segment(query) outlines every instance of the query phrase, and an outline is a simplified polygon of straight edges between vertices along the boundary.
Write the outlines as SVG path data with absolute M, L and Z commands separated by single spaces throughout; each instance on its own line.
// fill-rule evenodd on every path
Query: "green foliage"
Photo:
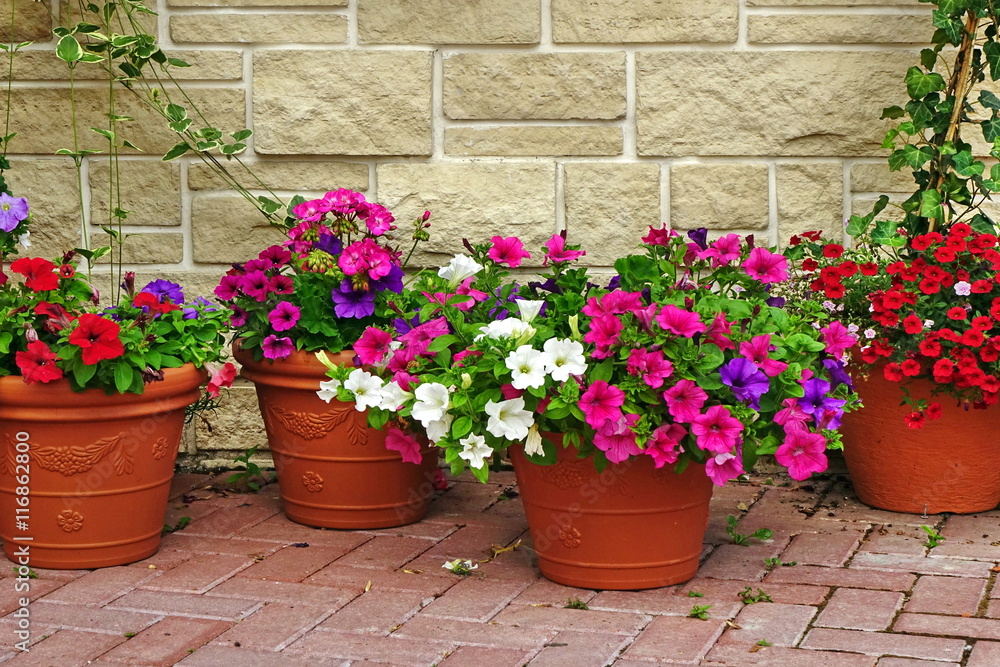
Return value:
M 751 587 L 747 586 L 743 590 L 738 592 L 737 595 L 744 604 L 747 605 L 763 602 L 773 602 L 770 596 L 763 591 L 762 589 L 758 588 L 756 594 L 753 593 Z
M 928 536 L 927 540 L 923 545 L 929 549 L 932 549 L 940 545 L 940 544 L 947 539 L 941 535 L 937 530 L 930 526 L 923 525 L 921 528 Z
M 161 534 L 164 535 L 182 530 L 191 522 L 192 518 L 184 516 L 180 518 L 175 526 L 171 526 L 168 524 L 164 524 Z
M 705 597 L 703 593 L 693 591 L 689 591 L 688 594 L 687 594 L 689 598 L 698 598 Z
M 264 486 L 275 480 L 262 468 L 250 459 L 257 454 L 258 447 L 254 446 L 247 450 L 241 455 L 234 457 L 234 463 L 243 467 L 243 470 L 234 473 L 226 478 L 226 484 L 244 484 L 250 492 L 256 493 Z
M 688 617 L 695 618 L 702 620 L 709 620 L 709 610 L 713 605 L 709 604 L 707 605 L 694 605 L 688 614 Z
M 564 607 L 565 608 L 572 609 L 585 610 L 589 610 L 589 607 L 587 603 L 575 597 L 570 597 Z
M 736 531 L 738 520 L 733 514 L 726 517 L 727 531 L 734 544 L 742 546 L 749 546 L 749 539 L 766 540 L 770 539 L 773 535 L 772 530 L 765 528 L 761 528 L 748 535 L 742 534 Z

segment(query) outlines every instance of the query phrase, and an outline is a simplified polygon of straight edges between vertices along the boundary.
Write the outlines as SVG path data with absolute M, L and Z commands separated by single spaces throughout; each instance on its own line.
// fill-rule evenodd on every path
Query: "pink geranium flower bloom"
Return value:
M 422 462 L 422 456 L 419 443 L 411 436 L 405 433 L 400 428 L 389 428 L 386 433 L 385 444 L 386 448 L 400 453 L 404 462 L 418 464 Z
M 740 457 L 730 452 L 723 452 L 713 456 L 706 461 L 705 470 L 706 475 L 718 486 L 724 486 L 726 482 L 739 476 L 744 473 L 742 461 Z
M 701 413 L 701 409 L 707 399 L 707 393 L 691 380 L 683 379 L 663 393 L 663 397 L 668 406 L 668 410 L 676 421 L 688 423 L 693 422 Z
M 493 245 L 488 252 L 488 257 L 496 262 L 515 268 L 519 267 L 523 259 L 531 258 L 530 252 L 525 251 L 523 242 L 518 237 L 511 237 L 491 236 L 491 242 Z
M 736 348 L 736 346 L 729 337 L 732 327 L 735 322 L 728 321 L 723 313 L 718 313 L 709 327 L 705 330 L 705 336 L 707 340 L 723 350 Z
M 688 432 L 679 424 L 664 424 L 653 431 L 644 451 L 648 455 L 654 459 L 654 468 L 660 468 L 667 464 L 672 464 L 677 461 L 682 450 L 680 443 Z
M 322 202 L 319 200 L 313 200 L 300 203 L 292 209 L 295 216 L 307 222 L 312 222 L 320 220 L 325 212 L 330 209 L 321 206 Z
M 357 214 L 367 208 L 367 203 L 365 197 L 360 193 L 345 188 L 341 188 L 334 191 L 327 192 L 323 199 L 326 210 L 331 211 L 344 217 L 349 217 L 352 213 Z
M 718 453 L 729 452 L 737 445 L 744 427 L 740 421 L 731 415 L 730 411 L 724 406 L 717 405 L 710 407 L 705 413 L 692 420 L 691 431 L 695 437 L 697 445 L 703 450 Z
M 669 304 L 664 306 L 655 319 L 662 328 L 675 334 L 690 338 L 697 333 L 704 332 L 706 328 L 700 319 L 699 314 Z
M 589 425 L 596 429 L 600 427 L 607 420 L 617 421 L 622 415 L 620 408 L 624 404 L 625 394 L 621 389 L 602 380 L 594 381 L 579 399 L 578 406 L 582 410 Z
M 383 360 L 390 350 L 390 345 L 392 342 L 392 335 L 374 327 L 369 326 L 355 343 L 353 348 L 363 364 L 376 364 Z
M 294 345 L 290 337 L 281 337 L 271 334 L 262 340 L 262 348 L 264 357 L 271 359 L 281 359 L 290 355 L 294 349 Z
M 641 454 L 643 450 L 638 446 L 636 435 L 631 428 L 639 419 L 639 415 L 629 413 L 621 416 L 616 420 L 607 419 L 597 430 L 594 436 L 594 446 L 603 451 L 610 462 L 617 463 L 627 460 L 630 456 Z
M 858 340 L 856 336 L 852 335 L 844 325 L 838 321 L 834 321 L 829 325 L 821 329 L 822 337 L 822 341 L 825 345 L 825 351 L 833 357 L 838 358 L 842 357 L 845 351 L 853 346 Z
M 546 257 L 543 264 L 547 266 L 549 262 L 562 262 L 575 260 L 585 255 L 586 251 L 572 250 L 566 248 L 566 231 L 553 235 L 549 241 L 545 244 L 546 252 Z
M 338 259 L 338 265 L 345 275 L 349 276 L 353 276 L 368 270 L 369 266 L 367 260 L 367 256 L 365 252 L 365 248 L 362 242 L 355 242 L 345 248 Z
M 660 388 L 663 384 L 665 379 L 671 376 L 673 372 L 673 364 L 667 360 L 661 350 L 650 351 L 640 348 L 631 351 L 627 364 L 627 370 L 631 375 L 640 377 L 649 386 L 654 389 Z
M 301 313 L 299 308 L 287 301 L 280 301 L 268 315 L 268 319 L 272 327 L 276 331 L 285 331 L 294 327 L 300 319 Z
M 787 432 L 787 436 L 784 442 L 775 452 L 775 460 L 780 464 L 788 468 L 789 474 L 792 478 L 800 481 L 805 479 L 815 472 L 821 472 L 827 468 L 828 462 L 825 452 L 826 448 L 826 440 L 821 434 L 813 433 L 805 429 L 794 429 Z
M 591 354 L 595 358 L 601 359 L 610 356 L 610 347 L 619 342 L 619 334 L 624 326 L 616 315 L 604 315 L 591 319 L 590 329 L 584 337 L 585 342 L 595 343 L 597 349 Z
M 373 203 L 369 203 L 365 208 L 367 214 L 364 217 L 367 228 L 373 235 L 378 236 L 384 234 L 392 229 L 395 218 L 389 210 L 379 204 Z
M 773 347 L 770 343 L 770 334 L 762 334 L 754 337 L 749 341 L 741 342 L 739 348 L 740 353 L 770 377 L 775 377 L 787 368 L 787 363 L 769 358 L 769 354 Z
M 774 253 L 763 247 L 756 247 L 750 253 L 749 257 L 743 262 L 742 266 L 747 274 L 762 283 L 774 283 L 781 282 L 787 279 L 787 259 L 782 255 Z

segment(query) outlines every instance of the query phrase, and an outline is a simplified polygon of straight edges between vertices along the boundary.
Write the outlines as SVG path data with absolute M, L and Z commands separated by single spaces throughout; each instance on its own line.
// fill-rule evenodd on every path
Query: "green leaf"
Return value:
M 934 49 L 926 48 L 921 51 L 920 56 L 921 65 L 928 71 L 933 71 L 937 58 L 937 53 Z M 884 114 L 882 118 L 885 118 Z
M 942 199 L 941 193 L 933 189 L 923 190 L 921 194 L 920 215 L 927 218 L 940 219 L 943 217 Z
M 898 227 L 897 223 L 889 220 L 881 220 L 876 223 L 874 231 L 872 233 L 872 239 L 875 244 L 899 247 L 905 245 L 907 239 L 898 233 Z
M 998 97 L 993 93 L 984 89 L 980 94 L 979 103 L 983 106 L 991 109 L 1000 110 L 1000 97 Z
M 106 138 L 110 141 L 114 142 L 116 139 L 116 134 L 109 130 L 98 128 L 91 127 L 90 129 L 96 133 L 100 134 Z
M 990 70 L 990 77 L 994 80 L 1000 79 L 1000 43 L 992 40 L 987 40 L 983 46 L 983 50 Z
M 90 365 L 79 363 L 73 369 L 74 377 L 78 385 L 85 386 L 94 375 L 97 369 L 96 365 Z
M 84 53 L 82 47 L 75 37 L 71 35 L 65 35 L 59 40 L 56 50 L 57 57 L 67 63 L 74 63 L 80 60 Z
M 974 158 L 969 150 L 964 150 L 954 155 L 952 159 L 956 172 L 963 177 L 969 177 L 983 174 L 985 167 L 984 163 L 978 161 Z
M 915 170 L 920 168 L 935 156 L 935 149 L 930 146 L 926 146 L 918 147 L 911 144 L 908 144 L 901 149 L 906 163 Z
M 162 161 L 169 161 L 177 158 L 183 155 L 189 151 L 191 146 L 186 142 L 180 142 L 167 151 L 163 156 Z
M 230 136 L 234 141 L 240 142 L 248 138 L 253 134 L 252 130 L 246 129 L 231 133 Z
M 177 58 L 172 57 L 168 57 L 166 62 L 171 65 L 177 67 L 190 67 L 191 65 L 185 61 Z
M 131 385 L 133 380 L 134 369 L 126 363 L 119 363 L 115 366 L 114 373 L 115 386 L 119 393 L 125 393 Z
M 905 113 L 903 108 L 897 105 L 894 105 L 883 109 L 880 119 L 897 119 L 903 117 Z
M 943 77 L 937 73 L 925 73 L 918 67 L 913 66 L 908 70 L 905 79 L 908 93 L 912 99 L 919 99 L 933 92 L 939 91 L 946 88 L 946 83 Z
M 178 133 L 182 133 L 186 131 L 190 126 L 193 120 L 186 118 L 179 121 L 176 121 L 169 123 L 169 127 L 174 131 Z
M 982 122 L 982 129 L 984 137 L 987 142 L 992 143 L 998 138 L 1000 138 L 1000 119 L 995 116 L 992 118 Z
M 954 19 L 950 16 L 947 11 L 939 10 L 933 10 L 932 15 L 933 25 L 944 32 L 950 44 L 957 45 L 961 42 L 964 29 L 964 25 L 962 21 Z M 947 4 L 949 0 L 943 0 L 942 5 Z M 923 64 L 923 56 L 921 60 Z
M 168 104 L 164 111 L 168 119 L 172 121 L 180 121 L 187 118 L 187 112 L 185 108 L 179 105 L 173 104 Z
M 6 332 L 0 332 L 0 353 L 5 354 L 9 352 L 9 346 L 13 339 L 12 333 Z
M 472 431 L 472 420 L 469 416 L 463 415 L 454 420 L 451 430 L 452 438 L 457 441 L 457 440 L 466 436 Z

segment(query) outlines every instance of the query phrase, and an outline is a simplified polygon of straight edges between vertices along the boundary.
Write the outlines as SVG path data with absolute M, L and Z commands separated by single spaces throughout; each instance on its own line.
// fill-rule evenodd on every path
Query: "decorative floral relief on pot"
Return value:
M 546 482 L 555 486 L 564 491 L 579 487 L 583 484 L 584 478 L 581 468 L 584 465 L 592 465 L 591 461 L 549 466 L 539 466 L 538 472 L 541 478 Z
M 310 492 L 317 493 L 323 490 L 323 478 L 318 474 L 312 471 L 308 471 L 303 474 L 302 479 L 304 486 Z
M 168 448 L 168 444 L 166 438 L 161 437 L 153 443 L 152 450 L 153 459 L 158 460 L 162 458 L 166 455 Z
M 84 519 L 83 515 L 72 510 L 66 510 L 57 515 L 57 523 L 62 530 L 69 533 L 78 531 L 82 529 Z
M 112 462 L 117 475 L 131 474 L 134 469 L 134 457 L 131 446 L 125 442 L 126 435 L 124 432 L 117 435 L 102 439 L 90 445 L 82 446 L 77 445 L 69 446 L 41 447 L 29 442 L 31 459 L 40 467 L 51 472 L 57 472 L 67 477 L 87 472 L 109 454 L 112 458 Z M 13 474 L 15 469 L 15 448 L 8 434 L 6 446 L 6 455 L 2 468 L 3 473 Z
M 268 410 L 281 425 L 291 433 L 309 441 L 325 437 L 338 426 L 348 420 L 348 426 L 353 427 L 354 420 L 350 420 L 351 413 L 356 411 L 352 406 L 346 406 L 321 414 L 289 411 L 279 407 L 271 405 Z M 360 436 L 364 437 L 363 428 Z M 354 437 L 352 432 L 352 444 L 354 441 Z
M 575 548 L 579 547 L 582 541 L 582 536 L 579 530 L 573 527 L 569 524 L 560 527 L 559 538 L 566 548 Z

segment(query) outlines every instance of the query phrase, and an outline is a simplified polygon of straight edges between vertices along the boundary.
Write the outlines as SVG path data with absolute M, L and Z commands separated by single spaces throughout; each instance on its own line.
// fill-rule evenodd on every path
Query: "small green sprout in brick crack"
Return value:
M 765 528 L 761 528 L 749 535 L 745 535 L 737 532 L 736 527 L 738 523 L 738 519 L 734 515 L 729 515 L 726 519 L 727 526 L 726 530 L 735 545 L 748 546 L 750 539 L 756 539 L 761 541 L 770 539 L 773 535 L 772 530 Z
M 713 606 L 710 604 L 706 605 L 695 605 L 691 610 L 688 615 L 688 617 L 695 618 L 702 620 L 708 620 L 708 610 Z
M 584 610 L 589 610 L 587 603 L 575 597 L 570 597 L 563 608 Z
M 941 535 L 937 530 L 929 526 L 924 525 L 920 527 L 928 536 L 927 541 L 922 544 L 927 548 L 932 549 L 940 545 L 940 544 L 947 539 Z
M 755 604 L 761 602 L 773 602 L 770 596 L 761 589 L 757 587 L 757 593 L 753 594 L 751 587 L 747 586 L 741 591 L 737 595 L 745 605 Z
M 687 594 L 689 598 L 699 598 L 704 597 L 704 594 L 700 592 L 693 591 L 689 591 Z

